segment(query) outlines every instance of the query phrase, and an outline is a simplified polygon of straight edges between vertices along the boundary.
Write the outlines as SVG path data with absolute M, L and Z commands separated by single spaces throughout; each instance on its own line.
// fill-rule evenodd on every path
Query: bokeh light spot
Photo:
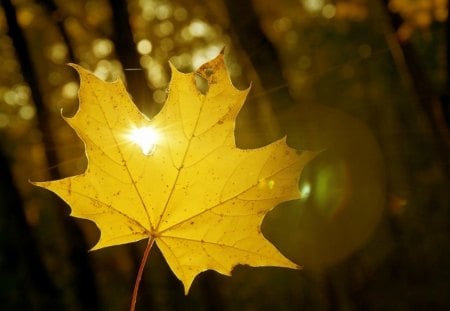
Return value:
M 189 30 L 190 34 L 194 37 L 199 37 L 206 36 L 207 33 L 211 31 L 209 25 L 206 23 L 198 19 L 194 19 L 189 26 Z
M 49 47 L 49 48 L 46 52 L 48 58 L 53 62 L 57 64 L 61 64 L 65 62 L 66 60 L 67 55 L 68 51 L 66 45 L 62 43 L 56 43 Z
M 142 55 L 150 54 L 152 50 L 152 46 L 151 42 L 147 39 L 143 39 L 138 42 L 137 47 L 138 52 Z
M 322 9 L 322 16 L 328 19 L 330 19 L 334 17 L 336 13 L 336 7 L 332 4 L 326 4 Z
M 187 16 L 188 16 L 187 11 L 187 10 L 182 7 L 179 7 L 174 10 L 174 16 L 175 20 L 180 21 L 180 22 L 186 20 Z
M 18 22 L 22 27 L 26 27 L 30 25 L 33 22 L 35 15 L 29 8 L 20 8 L 22 9 L 18 10 L 17 17 Z
M 162 20 L 170 18 L 172 14 L 172 6 L 168 4 L 161 4 L 156 7 L 155 14 L 157 18 L 157 19 Z
M 33 106 L 27 105 L 26 106 L 22 106 L 19 111 L 19 115 L 22 119 L 27 120 L 31 120 L 35 115 L 35 109 Z
M 155 32 L 157 36 L 162 37 L 167 36 L 173 33 L 174 29 L 174 27 L 173 23 L 167 20 L 157 25 L 155 29 Z
M 62 88 L 62 96 L 68 99 L 73 99 L 77 97 L 78 91 L 78 84 L 75 82 L 67 82 Z
M 310 13 L 316 13 L 320 11 L 324 5 L 324 0 L 303 0 L 302 2 L 305 10 Z
M 113 45 L 111 41 L 108 39 L 96 39 L 92 44 L 92 49 L 94 53 L 94 55 L 98 58 L 102 58 L 106 57 L 111 53 L 113 49 Z
M 164 102 L 166 98 L 166 93 L 162 90 L 157 90 L 153 92 L 153 98 L 156 103 L 160 104 L 164 103 Z

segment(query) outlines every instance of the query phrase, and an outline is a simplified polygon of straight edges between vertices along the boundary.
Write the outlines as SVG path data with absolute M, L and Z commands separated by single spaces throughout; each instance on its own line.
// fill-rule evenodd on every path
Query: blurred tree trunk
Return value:
M 25 36 L 17 21 L 16 13 L 15 9 L 10 0 L 5 0 L 2 2 L 8 26 L 8 34 L 13 42 L 18 60 L 22 69 L 22 73 L 24 78 L 31 90 L 31 95 L 36 108 L 38 123 L 39 128 L 42 134 L 46 157 L 49 167 L 49 171 L 51 179 L 58 179 L 61 177 L 57 165 L 58 161 L 56 151 L 56 146 L 52 136 L 50 122 L 50 115 L 44 103 L 38 80 L 34 68 Z M 98 302 L 94 277 L 93 276 L 92 269 L 87 256 L 87 246 L 80 230 L 74 220 L 65 215 L 62 206 L 57 206 L 57 212 L 65 231 L 64 234 L 67 243 L 73 278 L 73 285 L 76 292 L 77 300 L 85 310 L 94 310 L 98 309 Z
M 447 69 L 446 67 L 447 78 L 445 87 L 441 100 L 443 107 L 443 111 L 445 120 L 448 126 L 450 123 L 450 19 L 448 16 L 447 18 L 445 30 L 446 46 L 446 63 Z
M 64 25 L 64 18 L 61 13 L 57 6 L 53 0 L 41 0 L 40 2 L 42 3 L 49 14 L 51 19 L 54 20 L 60 34 L 67 48 L 68 54 L 68 58 L 69 62 L 78 63 L 74 51 L 71 41 L 67 32 Z
M 268 95 L 272 104 L 272 107 L 277 114 L 294 105 L 294 101 L 288 92 L 287 83 L 283 76 L 282 67 L 276 49 L 261 29 L 258 15 L 256 13 L 251 0 L 237 1 L 225 1 L 224 1 L 230 17 L 230 27 L 233 34 L 248 56 L 260 79 L 262 86 Z
M 440 101 L 438 97 L 432 90 L 431 83 L 425 72 L 421 66 L 414 49 L 410 41 L 401 41 L 395 36 L 392 41 L 388 39 L 388 43 L 391 50 L 392 56 L 402 76 L 406 76 L 406 81 L 404 81 L 416 94 L 421 107 L 428 117 L 433 133 L 437 134 L 439 151 L 442 166 L 446 169 L 448 174 L 450 172 L 449 168 L 446 164 L 449 155 L 450 145 L 450 137 L 449 126 L 445 118 L 445 111 L 448 107 L 444 101 Z M 384 9 L 391 22 L 393 30 L 397 31 L 403 22 L 401 16 L 389 10 L 389 0 L 383 0 Z M 398 46 L 393 46 L 394 43 Z M 430 135 L 432 138 L 434 135 Z
M 59 293 L 49 277 L 40 255 L 25 217 L 23 203 L 20 195 L 15 185 L 13 177 L 9 168 L 9 164 L 2 150 L 0 148 L 0 200 L 1 204 L 0 213 L 0 252 L 1 276 L 3 281 L 0 285 L 0 297 L 3 310 L 17 310 L 21 309 L 26 310 L 50 310 L 61 309 L 62 306 Z
M 133 34 L 130 23 L 130 18 L 127 7 L 127 1 L 123 0 L 109 0 L 112 11 L 112 21 L 114 29 L 114 35 L 113 39 L 117 55 L 124 69 L 128 92 L 132 95 L 134 102 L 144 113 L 150 114 L 154 113 L 154 107 L 149 105 L 152 101 L 151 93 L 146 82 L 147 81 L 145 72 L 140 65 L 140 56 L 136 49 L 136 44 L 133 38 Z

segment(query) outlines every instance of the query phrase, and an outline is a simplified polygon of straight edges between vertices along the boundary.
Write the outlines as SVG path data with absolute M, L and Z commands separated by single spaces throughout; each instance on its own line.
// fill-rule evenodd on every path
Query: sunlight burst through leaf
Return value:
M 145 126 L 147 127 L 134 128 L 128 133 L 127 138 L 131 141 L 139 146 L 144 154 L 148 155 L 152 154 L 158 141 L 160 138 L 158 131 L 154 128 L 149 126 Z

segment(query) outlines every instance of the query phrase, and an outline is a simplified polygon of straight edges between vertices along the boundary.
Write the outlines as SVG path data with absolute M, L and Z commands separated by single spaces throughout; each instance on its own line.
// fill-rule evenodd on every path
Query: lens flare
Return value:
M 311 193 L 311 184 L 309 182 L 305 182 L 301 185 L 300 190 L 300 198 L 302 201 L 306 200 L 310 197 Z

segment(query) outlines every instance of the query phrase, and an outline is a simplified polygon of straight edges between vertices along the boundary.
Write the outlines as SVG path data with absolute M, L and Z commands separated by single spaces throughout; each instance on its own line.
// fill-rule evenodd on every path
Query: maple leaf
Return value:
M 200 67 L 196 73 L 182 73 L 171 66 L 172 74 L 167 101 L 160 112 L 151 121 L 136 108 L 120 80 L 110 83 L 102 81 L 86 70 L 73 64 L 80 76 L 79 109 L 75 116 L 65 119 L 85 144 L 88 166 L 83 174 L 58 180 L 33 183 L 55 193 L 71 206 L 71 216 L 93 220 L 100 230 L 100 238 L 94 249 L 148 239 L 155 241 L 173 272 L 182 282 L 187 293 L 196 275 L 210 268 L 228 276 L 238 263 L 253 266 L 276 266 L 294 268 L 299 267 L 286 258 L 262 235 L 260 227 L 265 214 L 280 202 L 299 198 L 298 182 L 301 169 L 316 153 L 310 152 L 299 153 L 287 146 L 284 138 L 261 148 L 244 150 L 236 147 L 234 135 L 235 119 L 249 91 L 235 89 L 229 78 L 222 54 Z M 208 81 L 208 91 L 204 95 L 196 88 L 195 77 L 197 73 Z

